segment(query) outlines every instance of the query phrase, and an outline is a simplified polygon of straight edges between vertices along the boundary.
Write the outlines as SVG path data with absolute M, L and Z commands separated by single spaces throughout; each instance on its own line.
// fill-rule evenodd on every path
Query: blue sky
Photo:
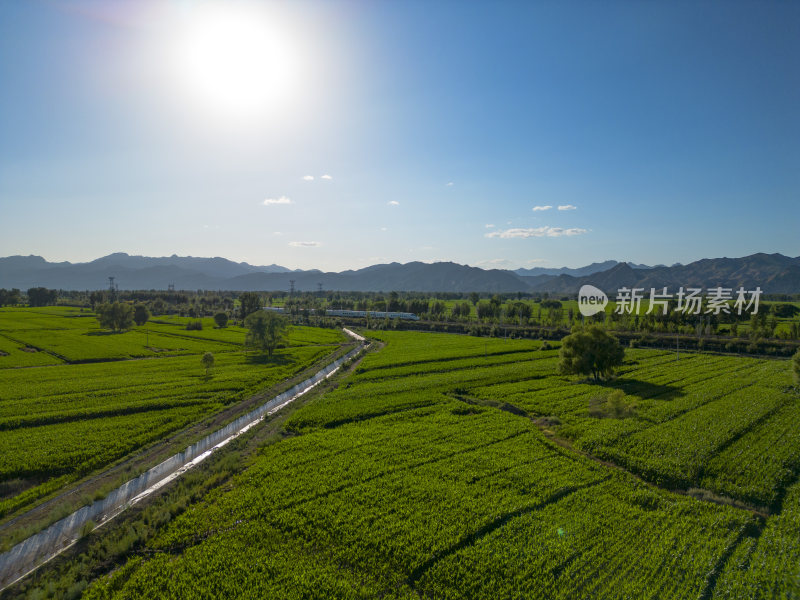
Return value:
M 339 270 L 388 261 L 445 260 L 486 267 L 579 266 L 608 258 L 654 264 L 765 252 L 800 255 L 800 4 L 787 2 L 344 2 L 40 1 L 0 3 L 0 255 L 39 254 L 50 260 L 86 261 L 116 251 L 149 255 L 221 256 L 252 263 Z

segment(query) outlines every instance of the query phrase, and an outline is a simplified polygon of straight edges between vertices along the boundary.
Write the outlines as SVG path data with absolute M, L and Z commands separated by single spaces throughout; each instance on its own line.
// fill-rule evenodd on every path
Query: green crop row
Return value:
M 444 334 L 377 332 L 384 348 L 366 355 L 355 373 L 293 413 L 285 426 L 296 434 L 261 449 L 244 471 L 191 505 L 124 565 L 89 588 L 86 598 L 164 597 L 401 598 L 792 598 L 800 593 L 800 455 L 796 426 L 800 410 L 785 362 L 721 356 L 630 350 L 617 379 L 599 384 L 557 374 L 558 350 L 538 351 L 539 341 L 491 340 Z M 762 501 L 776 512 L 764 522 L 749 511 L 659 490 L 629 474 L 546 440 L 530 415 L 580 448 L 598 454 L 654 481 L 687 487 L 698 486 L 745 501 Z M 620 389 L 631 410 L 617 416 L 592 413 L 592 405 Z M 102 407 L 102 390 L 91 390 L 93 406 Z
M 31 381 L 31 370 L 18 370 L 8 373 L 10 381 L 4 381 L 4 397 L 0 407 L 0 481 L 21 477 L 83 473 L 110 462 L 145 444 L 248 396 L 292 376 L 325 354 L 325 347 L 302 347 L 281 352 L 272 365 L 249 363 L 243 354 L 229 354 L 218 357 L 211 376 L 207 376 L 197 357 L 63 366 L 37 370 L 37 380 Z
M 308 432 L 265 448 L 248 469 L 226 486 L 212 492 L 177 518 L 144 554 L 89 590 L 88 598 L 145 596 L 188 597 L 266 595 L 286 597 L 402 598 L 419 596 L 451 598 L 578 597 L 696 597 L 705 585 L 705 577 L 752 518 L 743 511 L 661 493 L 546 443 L 531 421 L 486 407 L 466 405 L 431 392 L 432 405 Z M 357 391 L 374 383 L 356 383 L 339 391 L 342 407 L 350 393 L 353 406 L 361 406 L 366 396 Z M 330 399 L 326 395 L 303 410 L 311 414 Z M 575 581 L 593 592 L 576 596 Z M 624 570 L 631 571 L 630 581 L 620 586 Z M 414 394 L 397 393 L 400 404 Z M 604 559 L 609 561 L 609 573 L 601 572 Z M 650 589 L 650 596 L 635 595 Z
M 492 338 L 484 338 L 435 333 L 371 331 L 369 336 L 384 342 L 388 347 L 388 351 L 378 353 L 370 362 L 370 368 L 388 367 L 392 368 L 406 364 L 419 363 L 428 361 L 439 362 L 455 358 L 479 357 L 491 354 L 502 354 L 510 351 L 521 352 L 528 350 L 536 350 L 541 342 L 529 340 L 511 340 Z
M 241 350 L 245 342 L 246 329 L 239 327 L 216 328 L 213 319 L 203 319 L 203 330 L 187 330 L 186 325 L 191 319 L 156 320 L 122 333 L 114 333 L 102 329 L 92 313 L 71 313 L 64 309 L 45 311 L 41 309 L 0 309 L 0 350 L 10 356 L 0 355 L 0 368 L 58 363 L 60 358 L 70 362 L 79 362 L 203 353 L 207 351 L 218 353 Z M 292 327 L 286 339 L 287 346 L 338 344 L 346 341 L 341 331 L 306 327 Z M 42 352 L 30 353 L 30 357 L 23 356 L 18 350 L 24 347 L 35 348 Z M 52 353 L 53 357 L 45 359 L 46 353 Z
M 28 347 L 24 344 L 20 344 L 0 335 L 0 369 L 9 368 L 39 366 L 61 364 L 63 361 L 46 353 Z
M 800 483 L 796 483 L 788 490 L 779 514 L 770 518 L 760 535 L 750 536 L 744 539 L 729 559 L 716 584 L 713 599 L 718 600 L 733 598 L 751 598 L 756 600 L 780 598 L 791 599 L 800 597 Z
M 304 327 L 289 334 L 289 347 L 278 350 L 271 361 L 257 353 L 245 353 L 241 345 L 182 335 L 188 332 L 173 325 L 160 325 L 179 334 L 146 332 L 141 328 L 121 334 L 106 334 L 98 331 L 96 318 L 65 309 L 42 310 L 8 309 L 0 311 L 0 351 L 0 366 L 34 366 L 38 368 L 3 368 L 0 383 L 0 478 L 4 495 L 0 499 L 0 516 L 54 490 L 52 482 L 65 483 L 111 463 L 144 446 L 299 373 L 334 350 L 333 344 L 343 339 L 340 332 Z M 29 353 L 18 349 L 23 343 L 39 346 L 74 360 L 106 361 L 67 364 L 44 352 Z M 208 374 L 197 355 L 210 350 L 216 358 Z M 141 355 L 157 357 L 152 359 L 108 361 Z M 187 356 L 165 356 L 156 346 Z
M 702 483 L 703 487 L 715 489 L 718 493 L 764 506 L 776 505 L 785 488 L 797 479 L 800 467 L 800 402 L 795 401 L 787 403 L 760 425 L 748 431 L 706 464 Z

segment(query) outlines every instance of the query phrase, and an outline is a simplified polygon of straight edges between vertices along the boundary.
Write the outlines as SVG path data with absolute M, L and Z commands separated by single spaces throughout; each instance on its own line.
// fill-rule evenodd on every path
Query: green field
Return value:
M 490 340 L 444 334 L 377 332 L 384 347 L 369 356 L 337 388 L 295 411 L 286 424 L 290 437 L 263 448 L 242 473 L 193 504 L 124 565 L 89 588 L 88 598 L 172 597 L 389 598 L 795 598 L 800 594 L 800 446 L 797 439 L 798 392 L 790 384 L 788 362 L 695 354 L 682 356 L 650 350 L 630 350 L 616 380 L 599 386 L 555 374 L 558 350 L 538 350 L 539 342 Z M 592 400 L 622 389 L 632 411 L 624 418 L 591 415 Z M 704 501 L 678 492 L 692 488 L 727 498 L 722 502 Z
M 291 331 L 286 345 L 269 362 L 243 350 L 245 331 L 240 328 L 213 329 L 212 319 L 205 319 L 203 331 L 185 330 L 187 320 L 173 319 L 165 323 L 151 323 L 117 335 L 100 330 L 94 315 L 73 308 L 0 309 L 0 346 L 7 354 L 0 357 L 0 517 L 77 479 L 250 396 L 286 380 L 336 350 L 345 337 L 339 331 L 295 326 Z M 208 350 L 215 355 L 215 366 L 207 377 L 199 356 Z

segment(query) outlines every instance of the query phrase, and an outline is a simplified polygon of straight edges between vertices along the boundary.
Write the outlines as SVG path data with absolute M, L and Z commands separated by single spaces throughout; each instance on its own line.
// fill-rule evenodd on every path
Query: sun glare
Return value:
M 266 116 L 282 108 L 297 91 L 298 57 L 286 31 L 264 9 L 251 5 L 217 4 L 198 9 L 187 16 L 174 38 L 173 58 L 176 81 L 192 106 L 213 111 L 226 118 L 248 119 Z

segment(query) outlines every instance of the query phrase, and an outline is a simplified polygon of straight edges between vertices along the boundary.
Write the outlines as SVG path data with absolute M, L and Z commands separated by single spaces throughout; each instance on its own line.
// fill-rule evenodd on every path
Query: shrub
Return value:
M 213 354 L 210 352 L 205 352 L 201 359 L 201 362 L 206 371 L 206 375 L 209 375 L 211 369 L 213 368 L 215 360 Z
M 95 527 L 94 521 L 88 519 L 83 525 L 80 530 L 80 538 L 83 538 L 87 536 L 92 532 Z
M 610 418 L 621 419 L 634 416 L 635 412 L 635 403 L 627 398 L 621 390 L 617 389 L 611 392 L 608 397 L 594 396 L 589 399 L 589 407 L 588 412 L 589 416 L 596 418 Z

